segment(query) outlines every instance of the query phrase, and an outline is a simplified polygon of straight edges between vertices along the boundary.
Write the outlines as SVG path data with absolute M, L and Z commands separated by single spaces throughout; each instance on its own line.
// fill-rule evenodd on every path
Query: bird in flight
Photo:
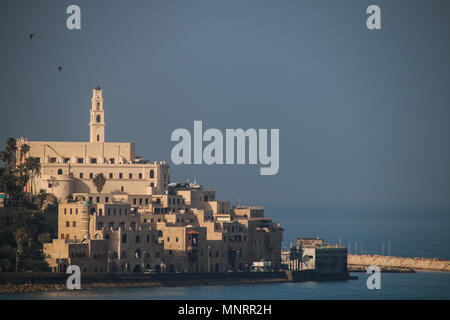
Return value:
M 34 34 L 32 33 L 29 34 L 29 39 L 31 40 L 33 38 Z
M 58 68 L 58 71 L 62 72 L 60 71 L 62 71 L 62 67 L 60 65 Z

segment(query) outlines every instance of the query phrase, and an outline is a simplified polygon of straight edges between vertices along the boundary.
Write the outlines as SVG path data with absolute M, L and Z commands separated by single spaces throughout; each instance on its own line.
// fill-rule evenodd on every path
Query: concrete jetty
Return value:
M 353 268 L 365 268 L 370 265 L 376 265 L 383 268 L 412 270 L 419 271 L 435 271 L 450 272 L 450 260 L 444 260 L 435 258 L 405 257 L 384 256 L 378 255 L 354 255 L 348 254 L 348 266 L 350 270 Z

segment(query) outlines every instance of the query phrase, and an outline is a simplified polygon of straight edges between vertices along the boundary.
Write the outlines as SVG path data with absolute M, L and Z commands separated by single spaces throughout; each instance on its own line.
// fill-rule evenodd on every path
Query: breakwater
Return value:
M 387 270 L 404 270 L 427 271 L 435 271 L 450 272 L 450 260 L 445 260 L 433 258 L 419 258 L 386 256 L 376 255 L 348 255 L 348 268 L 352 271 L 359 268 L 362 269 L 366 269 L 370 265 L 376 265 Z
M 185 286 L 233 284 L 270 283 L 312 281 L 343 281 L 352 279 L 348 273 L 325 273 L 327 274 L 317 273 L 313 270 L 307 270 L 295 272 L 244 272 L 210 273 L 171 273 L 139 274 L 111 274 L 107 275 L 91 274 L 83 274 L 81 278 L 81 289 L 106 288 L 137 287 Z M 62 273 L 0 273 L 0 292 L 24 292 L 43 291 L 66 290 L 66 282 L 69 275 Z

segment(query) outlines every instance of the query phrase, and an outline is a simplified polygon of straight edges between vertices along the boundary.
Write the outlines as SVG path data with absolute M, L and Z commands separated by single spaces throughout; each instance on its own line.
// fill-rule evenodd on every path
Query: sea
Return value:
M 274 207 L 266 207 L 265 213 L 280 223 L 284 230 L 284 247 L 288 248 L 290 243 L 298 237 L 320 237 L 326 242 L 348 247 L 352 254 L 389 254 L 393 256 L 438 258 L 450 260 L 450 212 L 445 210 L 366 210 L 305 209 Z M 355 280 L 328 282 L 317 282 L 229 285 L 142 288 L 90 289 L 75 291 L 41 292 L 8 294 L 0 293 L 0 300 L 11 299 L 79 299 L 113 300 L 117 299 L 186 300 L 228 300 L 232 299 L 243 300 L 268 300 L 323 299 L 328 300 L 365 299 L 429 299 L 450 300 L 450 273 L 438 272 L 418 272 L 416 273 L 381 273 L 381 289 L 368 289 L 367 280 L 370 275 L 365 273 L 351 273 L 359 278 Z

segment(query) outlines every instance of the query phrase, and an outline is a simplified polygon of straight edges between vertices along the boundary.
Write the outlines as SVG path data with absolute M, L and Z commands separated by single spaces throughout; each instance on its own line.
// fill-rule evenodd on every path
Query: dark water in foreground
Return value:
M 26 293 L 14 294 L 0 294 L 0 299 L 129 299 L 177 299 L 181 300 L 198 299 L 210 299 L 214 300 L 227 299 L 245 300 L 252 299 L 278 299 L 282 300 L 305 299 L 413 299 L 450 299 L 450 273 L 420 272 L 415 274 L 383 273 L 381 277 L 381 290 L 368 290 L 366 284 L 367 274 L 359 273 L 352 274 L 359 276 L 359 279 L 342 282 L 318 282 L 236 285 L 201 286 L 183 287 L 137 288 L 103 289 L 95 289 L 78 291 Z

